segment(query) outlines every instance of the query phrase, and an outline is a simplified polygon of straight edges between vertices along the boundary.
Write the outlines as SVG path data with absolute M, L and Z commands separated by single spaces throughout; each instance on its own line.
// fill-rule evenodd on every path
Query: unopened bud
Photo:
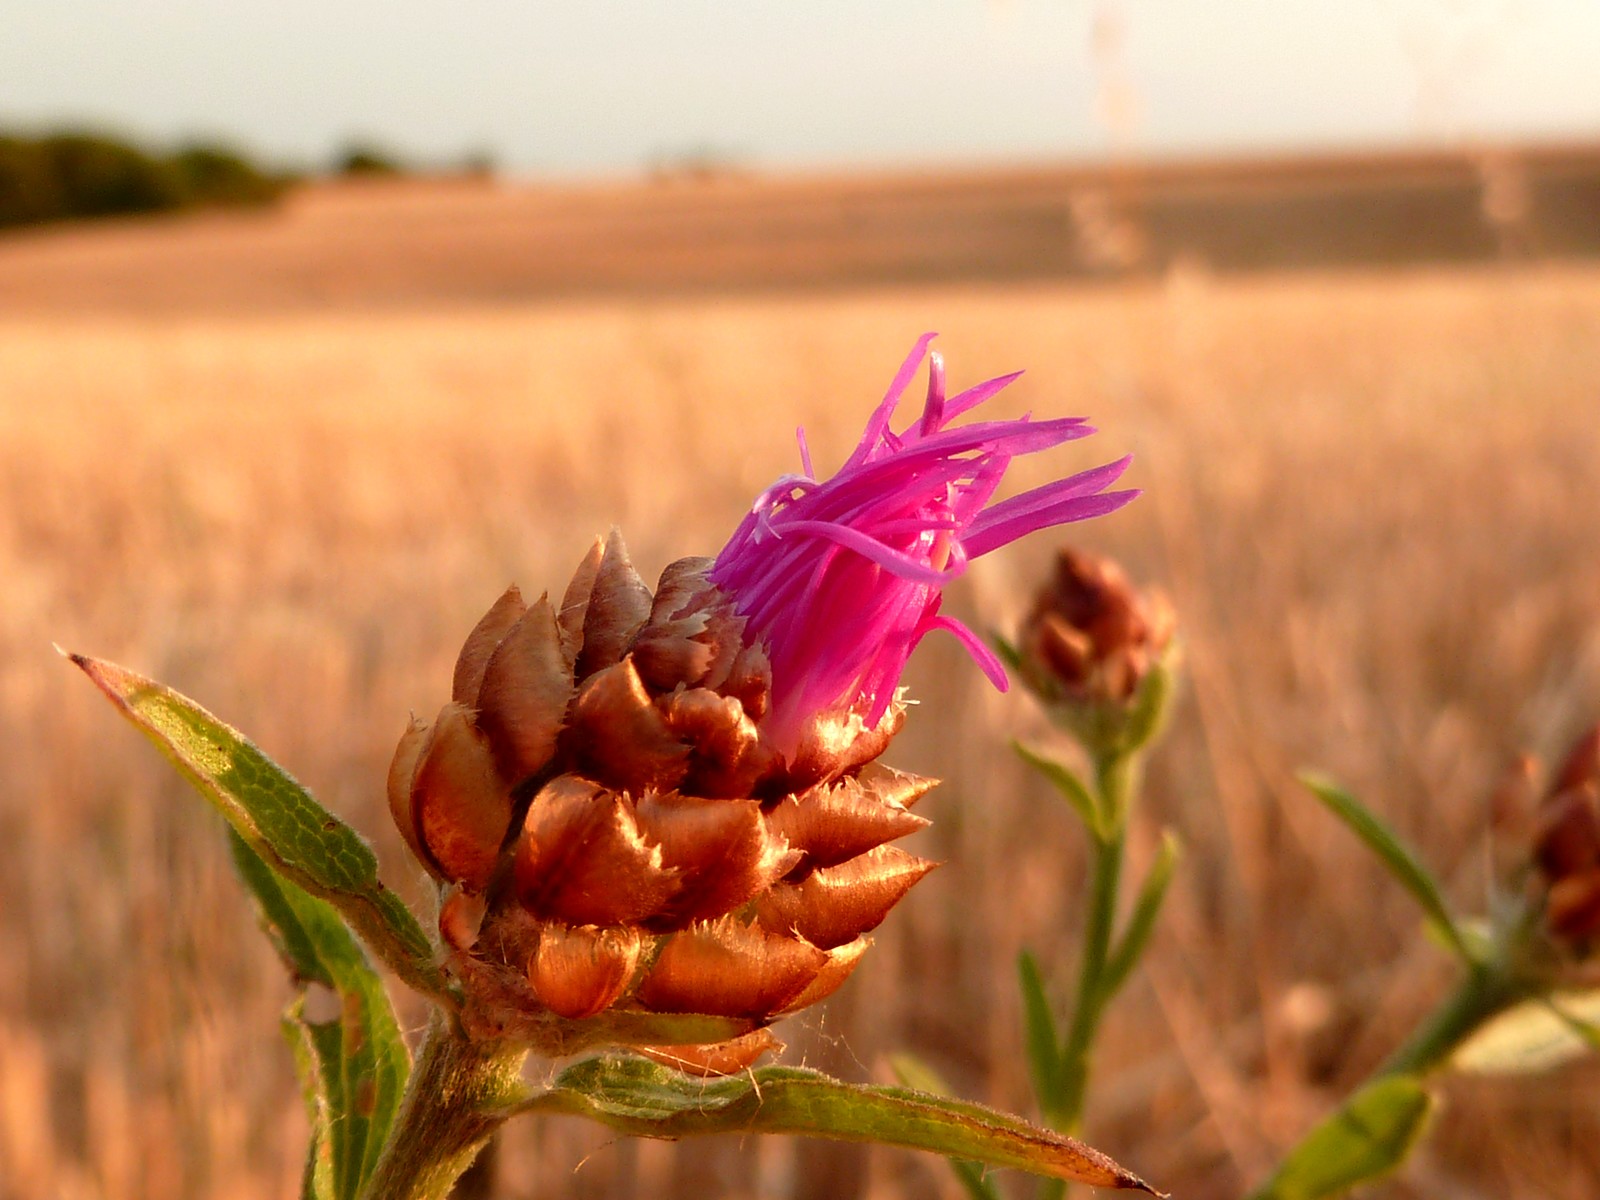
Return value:
M 1032 680 L 1042 692 L 1068 698 L 1119 704 L 1128 703 L 1169 644 L 1175 627 L 1175 615 L 1163 592 L 1141 592 L 1133 587 L 1122 568 L 1111 560 L 1063 546 L 1058 552 L 1052 579 L 1039 591 L 1019 642 Z
M 1586 954 L 1600 939 L 1600 726 L 1596 726 L 1575 743 L 1559 770 L 1553 776 L 1550 789 L 1537 814 L 1531 854 L 1546 887 L 1545 925 L 1551 934 L 1579 954 Z
M 1141 591 L 1133 586 L 1120 566 L 1111 560 L 1063 546 L 1058 552 L 1051 579 L 1040 589 L 1014 647 L 1025 680 L 1055 719 L 1072 729 L 1092 751 L 1125 751 L 1147 741 L 1159 724 L 1166 693 L 1154 694 L 1148 682 L 1171 663 L 1176 614 L 1162 591 Z

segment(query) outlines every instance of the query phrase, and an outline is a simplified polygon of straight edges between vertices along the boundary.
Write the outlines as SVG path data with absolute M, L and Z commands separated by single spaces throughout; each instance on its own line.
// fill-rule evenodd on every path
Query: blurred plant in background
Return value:
M 1252 1200 L 1323 1200 L 1382 1177 L 1403 1164 L 1423 1134 L 1435 1104 L 1431 1078 L 1443 1072 L 1502 1073 L 1544 1069 L 1600 1046 L 1600 968 L 1593 956 L 1600 939 L 1600 729 L 1599 725 L 1576 741 L 1539 796 L 1534 760 L 1523 755 L 1493 795 L 1496 873 L 1487 917 L 1474 923 L 1453 916 L 1437 881 L 1384 823 L 1339 786 L 1316 774 L 1302 777 L 1312 792 L 1353 830 L 1423 908 L 1432 938 L 1455 955 L 1463 971 L 1457 987 L 1371 1077 L 1286 1154 Z M 1019 743 L 1016 750 L 1074 808 L 1090 837 L 1091 863 L 1076 986 L 1064 1012 L 1052 998 L 1048 970 L 1026 951 L 1018 962 L 1026 1021 L 1026 1050 L 1036 1104 L 1046 1124 L 1068 1133 L 1082 1129 L 1095 1040 L 1104 1015 L 1147 946 L 1177 861 L 1180 844 L 1168 830 L 1125 919 L 1118 914 L 1128 826 L 1136 802 L 1141 763 L 1166 723 L 1179 664 L 1175 612 L 1162 592 L 1136 590 L 1117 563 L 1064 547 L 1013 642 L 998 638 L 1004 659 L 1019 673 L 1055 724 L 1070 735 L 1089 770 L 1081 772 L 1063 758 Z M 1000 1191 L 978 1162 L 955 1160 L 956 1173 L 974 1200 L 997 1200 Z M 903 1080 L 940 1087 L 931 1069 L 907 1055 L 897 1061 Z M 1040 1183 L 1041 1197 L 1060 1198 L 1066 1184 L 1054 1179 Z
M 1498 1074 L 1540 1071 L 1600 1047 L 1600 970 L 1593 953 L 1600 940 L 1600 732 L 1599 725 L 1577 740 L 1538 796 L 1535 761 L 1524 755 L 1492 795 L 1489 834 L 1495 839 L 1495 873 L 1486 916 L 1467 921 L 1452 914 L 1436 878 L 1384 823 L 1350 794 L 1325 777 L 1307 774 L 1303 782 L 1363 841 L 1422 908 L 1430 936 L 1454 956 L 1461 971 L 1457 986 L 1356 1092 L 1290 1150 L 1270 1179 L 1252 1194 L 1252 1200 L 1310 1200 L 1337 1195 L 1401 1166 L 1420 1139 L 1435 1105 L 1434 1077 L 1451 1072 Z
M 1017 753 L 1055 789 L 1081 819 L 1091 846 L 1091 869 L 1076 982 L 1070 1007 L 1064 1009 L 1052 998 L 1047 973 L 1029 952 L 1022 953 L 1018 966 L 1027 1024 L 1026 1049 L 1036 1104 L 1045 1123 L 1066 1133 L 1082 1128 L 1096 1036 L 1109 1005 L 1127 981 L 1148 944 L 1178 860 L 1180 843 L 1169 829 L 1126 917 L 1119 912 L 1129 824 L 1137 800 L 1143 754 L 1157 741 L 1168 717 L 1179 660 L 1173 608 L 1163 592 L 1137 590 L 1115 562 L 1066 547 L 1058 551 L 1052 577 L 1040 590 L 1014 642 L 997 637 L 1002 658 L 1022 678 L 1053 723 L 1072 738 L 1088 769 L 1083 773 L 1055 754 L 1014 743 Z M 999 1192 L 977 1163 L 956 1162 L 955 1169 L 972 1197 L 993 1200 Z M 928 1078 L 927 1067 L 903 1057 L 900 1068 L 904 1079 Z M 1065 1185 L 1053 1180 L 1041 1185 L 1042 1195 L 1059 1197 Z
M 1051 999 L 1044 974 L 1031 954 L 1023 953 L 1019 968 L 1028 1025 L 1028 1051 L 1036 1097 L 1046 1122 L 1060 1131 L 1081 1129 L 1096 1034 L 1108 1006 L 1127 981 L 1149 941 L 1178 858 L 1179 840 L 1168 830 L 1125 919 L 1119 915 L 1129 824 L 1137 801 L 1143 755 L 1165 728 L 1178 664 L 1174 611 L 1163 592 L 1137 590 L 1116 563 L 1065 547 L 1058 553 L 1052 578 L 1040 591 L 1015 643 L 1002 647 L 1052 721 L 1075 739 L 1089 768 L 1086 778 L 1060 759 L 1017 743 L 1016 750 L 1077 811 L 1091 840 L 1091 870 L 1076 985 L 1070 1009 L 1061 1014 Z

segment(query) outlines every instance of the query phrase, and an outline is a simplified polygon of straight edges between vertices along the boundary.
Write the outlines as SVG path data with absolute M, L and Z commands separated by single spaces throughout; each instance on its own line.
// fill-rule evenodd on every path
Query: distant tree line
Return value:
M 115 138 L 92 133 L 66 132 L 30 137 L 0 133 L 0 227 L 82 218 L 216 206 L 260 205 L 274 201 L 292 181 L 290 177 L 270 171 L 229 149 L 215 145 L 193 144 L 170 154 L 155 154 Z
M 270 169 L 223 145 L 190 144 L 172 153 L 155 153 L 126 141 L 100 133 L 73 131 L 27 136 L 0 130 L 0 228 L 96 217 L 216 207 L 268 205 L 304 177 L 299 172 Z M 376 145 L 357 141 L 340 150 L 324 170 L 331 175 L 352 178 L 402 177 L 421 170 L 467 177 L 491 178 L 496 168 L 492 156 L 483 150 L 467 154 L 457 163 L 441 168 L 419 167 Z

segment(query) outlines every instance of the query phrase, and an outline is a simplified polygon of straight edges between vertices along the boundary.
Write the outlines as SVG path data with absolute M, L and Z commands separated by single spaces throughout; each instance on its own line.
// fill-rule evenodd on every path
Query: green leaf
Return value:
M 560 1074 L 548 1090 L 516 1106 L 516 1110 L 584 1116 L 629 1135 L 670 1138 L 725 1132 L 793 1134 L 921 1149 L 1099 1187 L 1136 1189 L 1161 1194 L 1101 1153 L 1070 1138 L 985 1107 L 909 1089 L 849 1084 L 805 1068 L 769 1067 L 726 1078 L 702 1080 L 632 1056 L 608 1055 L 581 1061 Z
M 1315 1200 L 1342 1195 L 1355 1186 L 1381 1178 L 1403 1163 L 1424 1130 L 1432 1107 L 1432 1096 L 1416 1077 L 1395 1075 L 1368 1084 L 1302 1140 L 1253 1200 Z
M 943 1079 L 932 1067 L 913 1055 L 902 1053 L 891 1056 L 890 1065 L 897 1079 L 903 1086 L 942 1096 L 949 1094 L 949 1088 Z M 1000 1194 L 994 1183 L 987 1175 L 983 1164 L 968 1159 L 947 1159 L 954 1173 L 971 1200 L 999 1200 Z
M 1445 904 L 1438 883 L 1387 825 L 1349 793 L 1327 778 L 1310 772 L 1301 774 L 1300 780 L 1374 852 L 1423 909 L 1435 935 L 1466 964 L 1475 965 L 1477 960 Z
M 1168 665 L 1168 658 L 1173 652 L 1170 646 L 1167 655 L 1155 663 L 1140 683 L 1132 708 L 1128 713 L 1123 726 L 1121 742 L 1122 752 L 1126 754 L 1139 750 L 1155 739 L 1165 728 L 1173 686 L 1173 671 Z
M 335 908 L 276 875 L 239 835 L 230 831 L 230 842 L 238 872 L 255 897 L 266 926 L 302 990 L 286 1014 L 286 1028 L 311 1108 L 314 1140 L 303 1192 L 319 1200 L 354 1200 L 377 1159 L 402 1096 L 411 1062 L 382 982 Z M 321 1017 L 309 1011 L 307 988 L 328 988 L 337 999 Z
M 302 1088 L 311 1134 L 301 1185 L 301 1200 L 336 1200 L 332 1175 L 332 1153 L 329 1138 L 329 1110 L 323 1094 L 320 1072 L 307 1026 L 300 1016 L 302 997 L 287 1009 L 281 1020 L 281 1030 L 291 1052 Z
M 1498 1075 L 1535 1073 L 1545 1071 L 1600 1049 L 1600 989 L 1526 1001 L 1511 1008 L 1482 1025 L 1453 1055 L 1451 1066 L 1466 1073 Z
M 1098 804 L 1077 775 L 1066 765 L 1018 741 L 1013 741 L 1012 745 L 1017 755 L 1047 779 L 1080 817 L 1090 832 L 1097 840 L 1105 841 L 1106 833 Z
M 435 963 L 428 938 L 399 898 L 378 880 L 376 855 L 358 834 L 319 805 L 294 779 L 237 731 L 174 690 L 111 663 L 74 654 L 68 656 L 218 810 L 241 838 L 279 874 L 335 907 L 381 959 L 409 985 L 447 1004 L 455 1004 L 448 985 Z
M 1181 841 L 1171 829 L 1164 831 L 1161 845 L 1147 874 L 1121 937 L 1108 962 L 1101 986 L 1103 996 L 1108 1000 L 1123 986 L 1147 945 L 1181 854 Z
M 1022 674 L 1025 670 L 1025 664 L 1019 649 L 1002 634 L 997 631 L 990 630 L 990 641 L 1003 664 L 1013 673 Z
M 1042 976 L 1031 952 L 1022 951 L 1018 960 L 1019 983 L 1024 1005 L 1027 1053 L 1036 1097 L 1047 1116 L 1059 1102 L 1062 1089 L 1061 1042 Z

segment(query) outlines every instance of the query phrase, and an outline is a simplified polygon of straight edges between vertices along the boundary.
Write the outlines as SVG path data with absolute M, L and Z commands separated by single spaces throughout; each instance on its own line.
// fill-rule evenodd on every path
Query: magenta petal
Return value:
M 941 355 L 934 351 L 929 358 L 929 376 L 927 397 L 920 425 L 920 433 L 925 436 L 935 433 L 941 429 L 947 419 L 945 412 L 945 380 L 944 363 Z
M 996 689 L 1002 692 L 1008 691 L 1009 681 L 1003 664 L 994 651 L 965 624 L 955 619 L 940 615 L 930 623 L 930 628 L 942 629 L 956 636 Z
M 892 703 L 909 654 L 926 634 L 937 628 L 953 633 L 996 687 L 1006 687 L 1004 669 L 995 654 L 964 624 L 938 614 L 942 588 L 974 559 L 1030 532 L 1112 511 L 1137 493 L 1103 491 L 1127 469 L 1124 458 L 987 507 L 1013 457 L 1039 452 L 1095 432 L 1082 418 L 996 420 L 949 429 L 948 423 L 997 394 L 1015 375 L 988 381 L 946 399 L 942 358 L 932 355 L 926 404 L 919 420 L 898 435 L 890 428 L 896 408 L 935 336 L 927 333 L 913 346 L 846 463 L 830 479 L 816 480 L 803 432 L 798 437 L 805 476 L 785 476 L 760 496 L 715 560 L 709 576 L 746 620 L 746 637 L 764 644 L 771 667 L 771 706 L 761 728 L 785 753 L 793 749 L 806 721 L 843 706 L 874 724 Z
M 946 401 L 946 420 L 951 420 L 984 403 L 1024 374 L 1022 370 L 984 382 L 967 390 Z
M 847 526 L 817 521 L 794 521 L 787 524 L 784 531 L 786 535 L 796 533 L 827 539 L 855 552 L 900 578 L 913 582 L 940 587 L 946 580 L 945 572 L 927 565 L 908 554 L 895 550 L 860 530 Z
M 970 548 L 975 545 L 983 546 L 976 554 L 985 553 L 1035 528 L 1047 527 L 1074 519 L 1063 506 L 1064 502 L 1094 495 L 1120 478 L 1132 461 L 1131 455 L 1113 462 L 1037 488 L 1010 498 L 985 510 L 973 519 L 964 540 Z M 993 540 L 992 531 L 1001 526 L 1017 527 L 1036 517 L 1038 524 L 998 541 Z M 1052 520 L 1049 514 L 1060 511 L 1062 516 Z
M 861 440 L 846 465 L 846 469 L 866 460 L 888 430 L 894 413 L 900 399 L 927 353 L 928 347 L 937 334 L 929 331 L 919 339 L 893 379 L 883 400 L 869 419 Z
M 814 479 L 815 477 L 808 441 L 803 427 L 796 427 L 796 438 L 803 471 L 806 477 Z
M 992 525 L 983 531 L 963 539 L 969 553 L 975 557 L 983 555 L 1037 530 L 1109 514 L 1129 503 L 1141 493 L 1137 489 L 1088 496 L 1067 498 L 1047 508 Z

